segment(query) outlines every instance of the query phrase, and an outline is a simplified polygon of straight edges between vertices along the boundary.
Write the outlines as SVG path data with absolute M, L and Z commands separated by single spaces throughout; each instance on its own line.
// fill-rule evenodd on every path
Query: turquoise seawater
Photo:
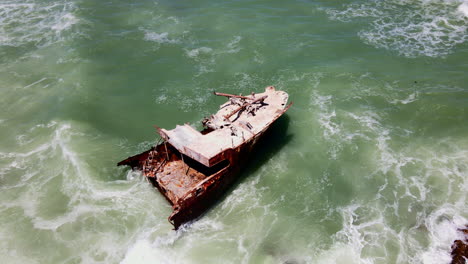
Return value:
M 258 0 L 217 1 L 141 0 L 0 0 L 0 263 L 421 263 L 450 263 L 450 243 L 460 235 L 456 229 L 468 224 L 468 2 L 462 0 L 272 1 Z M 158 140 L 153 125 L 170 129 L 186 121 L 197 126 L 204 117 L 214 112 L 225 99 L 214 96 L 212 91 L 249 94 L 270 85 L 288 92 L 294 105 L 266 137 L 239 179 L 222 200 L 200 219 L 175 232 L 167 221 L 171 206 L 139 173 L 115 166 L 119 160 L 147 149 Z

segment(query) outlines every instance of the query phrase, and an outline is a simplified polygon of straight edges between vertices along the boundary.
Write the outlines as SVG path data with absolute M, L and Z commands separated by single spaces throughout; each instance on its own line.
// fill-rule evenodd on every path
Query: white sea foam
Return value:
M 397 99 L 392 100 L 391 103 L 394 104 L 408 104 L 413 102 L 417 100 L 417 97 L 418 93 L 416 92 L 411 94 L 407 97 L 407 98 L 399 100 Z
M 368 206 L 356 203 L 352 203 L 351 205 L 338 209 L 343 219 L 343 228 L 333 237 L 334 243 L 331 248 L 324 251 L 319 254 L 318 259 L 313 263 L 340 263 L 364 263 L 368 264 L 375 263 L 379 263 L 387 257 L 388 253 L 384 245 L 389 244 L 397 238 L 397 234 L 389 226 L 384 217 L 382 212 L 375 206 Z
M 451 263 L 451 258 L 450 254 L 451 250 L 451 246 L 454 240 L 465 238 L 459 229 L 464 228 L 468 224 L 468 220 L 460 215 L 460 209 L 448 204 L 444 204 L 437 210 L 436 210 L 427 217 L 425 221 L 425 225 L 429 232 L 430 242 L 429 246 L 426 250 L 419 252 L 419 256 L 424 264 L 428 264 Z
M 368 252 L 378 244 L 384 244 L 383 239 L 393 238 L 399 245 L 401 250 L 398 256 L 401 262 L 412 263 L 450 263 L 450 247 L 453 241 L 461 235 L 456 231 L 468 223 L 466 218 L 462 216 L 466 210 L 466 195 L 460 195 L 460 191 L 452 192 L 452 185 L 462 188 L 467 185 L 466 174 L 456 169 L 457 165 L 467 161 L 468 156 L 462 153 L 447 153 L 443 155 L 432 153 L 420 153 L 412 148 L 410 152 L 402 151 L 396 152 L 384 141 L 378 146 L 382 153 L 380 161 L 382 173 L 389 176 L 394 190 L 391 196 L 380 193 L 389 187 L 387 179 L 379 190 L 376 198 L 382 201 L 385 207 L 379 211 L 376 206 L 369 204 L 355 204 L 342 210 L 344 218 L 344 226 L 340 234 L 345 237 L 356 253 L 360 255 L 361 259 L 366 259 L 363 252 Z M 403 229 L 390 225 L 384 218 L 394 215 L 398 217 L 409 217 L 415 209 L 415 223 Z M 448 204 L 428 194 L 434 189 L 444 188 L 444 197 L 451 197 Z M 362 221 L 367 226 L 377 223 L 383 228 L 370 235 L 361 229 Z M 404 168 L 409 165 L 416 165 L 422 169 L 418 171 L 418 175 L 408 175 Z M 438 209 L 433 211 L 426 209 L 421 210 L 421 206 L 426 206 L 435 200 L 439 203 Z M 434 186 L 430 181 L 435 177 L 439 177 L 449 184 L 442 186 Z M 426 235 L 422 227 L 429 231 L 427 238 L 421 239 L 422 234 Z M 392 174 L 396 176 L 397 182 L 391 179 Z M 358 209 L 371 212 L 363 214 Z M 375 127 L 374 122 L 365 122 Z M 425 246 L 425 240 L 429 241 L 429 246 Z M 368 259 L 370 264 L 374 262 Z M 427 203 L 428 198 L 431 202 Z
M 367 147 L 373 146 L 373 150 L 369 155 L 362 159 L 363 165 L 372 168 L 367 175 L 362 175 L 363 186 L 368 180 L 379 182 L 379 186 L 375 188 L 375 199 L 365 197 L 360 201 L 360 186 L 353 196 L 357 201 L 351 201 L 349 205 L 333 210 L 339 212 L 343 218 L 343 228 L 335 235 L 333 244 L 319 253 L 313 263 L 385 263 L 389 262 L 404 263 L 448 263 L 452 242 L 460 236 L 457 230 L 467 224 L 466 189 L 468 185 L 466 165 L 468 158 L 467 144 L 466 140 L 448 137 L 431 139 L 431 144 L 417 139 L 410 140 L 413 133 L 409 128 L 401 128 L 389 121 L 391 113 L 377 109 L 369 104 L 346 111 L 335 107 L 344 99 L 337 95 L 324 96 L 325 92 L 313 92 L 311 100 L 312 110 L 316 111 L 325 139 L 331 144 L 330 148 L 343 149 L 352 147 L 364 140 Z M 352 85 L 356 87 L 354 97 L 361 99 L 371 96 L 381 96 L 390 104 L 408 104 L 420 99 L 420 93 L 443 92 L 459 92 L 458 88 L 436 87 L 432 85 L 417 92 L 409 92 L 405 90 L 405 95 L 396 97 L 394 91 L 399 92 L 396 84 L 385 84 L 383 93 L 376 89 L 369 89 L 366 85 L 369 76 L 360 76 Z M 404 146 L 395 144 L 395 138 L 401 138 L 409 141 Z M 336 123 L 339 129 L 334 131 L 332 123 Z
M 348 22 L 360 18 L 366 18 L 370 20 L 370 24 L 358 33 L 359 37 L 365 42 L 376 47 L 388 49 L 407 57 L 427 56 L 432 57 L 444 56 L 452 52 L 453 48 L 467 40 L 468 21 L 466 15 L 466 1 L 460 5 L 460 1 L 402 1 L 398 0 L 388 1 L 378 1 L 374 0 L 363 4 L 346 4 L 344 10 L 326 10 L 330 18 Z
M 192 57 L 190 58 L 195 58 L 199 56 L 201 54 L 205 54 L 209 53 L 213 51 L 211 48 L 207 47 L 206 47 L 195 48 L 197 49 L 187 50 L 186 52 L 187 56 Z
M 84 216 L 91 214 L 105 214 L 107 210 L 111 210 L 120 207 L 126 207 L 130 201 L 127 197 L 133 197 L 140 187 L 147 184 L 138 176 L 129 177 L 131 181 L 139 180 L 136 184 L 124 189 L 116 189 L 112 187 L 120 182 L 102 184 L 92 179 L 87 164 L 83 162 L 71 145 L 72 138 L 85 136 L 72 128 L 71 124 L 65 123 L 50 122 L 49 124 L 43 124 L 32 127 L 27 135 L 20 136 L 17 140 L 20 145 L 24 140 L 28 140 L 29 144 L 23 144 L 23 148 L 34 147 L 24 152 L 9 152 L 0 154 L 8 163 L 0 169 L 0 174 L 9 177 L 16 177 L 20 174 L 20 179 L 12 184 L 4 184 L 1 188 L 5 191 L 13 191 L 19 188 L 27 188 L 22 190 L 22 195 L 15 200 L 9 201 L 3 201 L 2 205 L 8 208 L 18 206 L 23 208 L 25 215 L 31 219 L 35 228 L 39 229 L 54 230 L 68 223 L 72 223 Z M 42 203 L 40 195 L 55 178 L 61 178 L 62 186 L 56 186 L 57 190 L 67 196 L 69 201 L 65 212 L 52 218 L 44 218 L 38 210 Z M 50 140 L 37 145 L 37 133 L 41 134 L 45 131 L 51 131 Z M 109 201 L 117 204 L 112 207 L 104 208 L 95 204 L 96 201 L 104 202 Z M 140 196 L 135 196 L 132 202 L 138 201 Z M 122 200 L 127 200 L 121 203 L 117 201 Z M 127 185 L 127 180 L 122 183 Z
M 148 41 L 152 41 L 161 44 L 171 44 L 180 43 L 180 40 L 174 38 L 170 38 L 168 32 L 159 33 L 147 31 L 146 30 L 144 39 Z
M 77 24 L 79 20 L 72 14 L 70 13 L 65 13 L 65 14 L 61 16 L 58 22 L 51 26 L 51 27 L 54 31 L 59 32 L 69 29 L 72 25 Z
M 344 243 L 340 243 L 336 242 L 332 248 L 328 250 L 323 252 L 315 258 L 312 263 L 321 264 L 366 264 L 370 262 L 362 259 L 352 246 Z
M 399 247 L 397 258 L 397 263 L 422 263 L 426 264 L 445 263 L 451 263 L 451 246 L 454 240 L 463 238 L 463 234 L 459 230 L 467 224 L 467 219 L 460 215 L 460 209 L 450 204 L 444 204 L 430 214 L 426 216 L 421 212 L 414 226 L 408 228 L 394 227 L 386 220 L 385 211 L 375 204 L 364 204 L 354 203 L 339 210 L 343 218 L 343 227 L 334 237 L 334 243 L 331 248 L 320 253 L 316 263 L 382 263 L 395 253 L 387 251 L 393 247 Z M 427 236 L 428 246 L 420 237 Z
M 328 153 L 332 159 L 337 159 L 338 154 L 341 150 L 343 146 L 341 141 L 343 137 L 339 136 L 342 134 L 342 129 L 341 125 L 337 120 L 337 113 L 333 106 L 333 96 L 329 95 L 320 95 L 315 91 L 311 93 L 310 105 L 312 106 L 311 111 L 318 111 L 317 115 L 317 119 L 323 132 L 323 137 L 332 144 L 329 148 Z
M 18 212 L 15 219 L 35 231 L 51 234 L 48 245 L 60 244 L 62 248 L 75 250 L 78 243 L 80 254 L 74 258 L 86 263 L 115 263 L 121 260 L 135 230 L 145 229 L 149 226 L 157 229 L 161 226 L 170 231 L 169 223 L 164 224 L 164 216 L 157 216 L 165 209 L 169 213 L 170 208 L 162 198 L 157 195 L 154 200 L 146 198 L 154 193 L 141 175 L 133 177 L 129 180 L 109 181 L 104 182 L 95 178 L 96 173 L 89 166 L 82 151 L 88 151 L 96 147 L 89 142 L 97 136 L 81 132 L 84 127 L 73 122 L 56 121 L 34 126 L 24 132 L 24 136 L 18 138 L 18 148 L 16 152 L 1 152 L 2 161 L 1 192 L 0 211 L 11 210 Z M 0 233 L 12 238 L 5 243 L 11 248 L 16 238 L 22 235 L 12 229 L 10 223 L 5 223 L 0 229 Z M 23 140 L 32 140 L 29 144 L 19 145 Z M 22 252 L 16 260 L 29 255 Z M 84 148 L 76 141 L 91 145 Z M 100 147 L 107 143 L 100 141 Z
M 247 212 L 251 210 L 260 206 L 260 198 L 264 190 L 256 188 L 258 183 L 259 177 L 254 180 L 241 185 L 233 191 L 232 195 L 228 196 L 223 203 L 222 206 L 224 214 L 228 215 L 234 212 L 238 213 Z M 247 204 L 249 205 L 247 207 L 239 208 L 240 205 L 244 205 Z
M 457 10 L 465 16 L 468 17 L 468 1 L 463 2 L 460 6 L 458 6 Z
M 192 260 L 188 254 L 193 247 L 194 249 L 194 243 L 205 243 L 211 240 L 215 241 L 220 233 L 220 229 L 212 229 L 211 226 L 212 220 L 208 220 L 204 218 L 194 223 L 183 224 L 177 232 L 170 230 L 165 234 L 159 236 L 153 240 L 149 240 L 148 235 L 152 230 L 141 230 L 141 238 L 137 239 L 135 243 L 127 248 L 124 259 L 120 262 L 123 264 L 140 263 L 144 264 L 157 263 L 197 263 Z M 175 241 L 181 243 L 180 247 L 175 248 Z M 183 239 L 185 241 L 179 241 Z
M 332 120 L 336 118 L 336 111 L 333 109 L 331 109 L 332 101 L 333 97 L 331 95 L 325 96 L 319 95 L 315 92 L 312 96 L 312 100 L 311 105 L 317 106 L 320 111 L 319 114 L 319 122 L 322 128 L 324 128 L 323 134 L 325 138 L 329 138 L 334 135 L 340 133 L 340 125 Z
M 16 1 L 4 0 L 0 2 L 0 45 L 18 46 L 30 43 L 42 46 L 57 42 L 63 40 L 63 33 L 71 29 L 73 25 L 80 23 L 74 14 L 76 8 L 72 2 L 62 1 L 40 3 L 36 1 L 26 0 L 20 2 Z
M 164 264 L 181 263 L 183 262 L 177 261 L 170 256 L 166 250 L 155 247 L 147 240 L 139 240 L 128 250 L 124 259 L 120 262 L 123 264 L 147 264 L 160 263 Z M 183 263 L 189 263 L 188 261 Z

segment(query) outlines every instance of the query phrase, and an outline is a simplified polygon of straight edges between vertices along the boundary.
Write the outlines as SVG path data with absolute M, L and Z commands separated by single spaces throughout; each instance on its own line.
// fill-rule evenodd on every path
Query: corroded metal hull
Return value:
M 178 141 L 174 141 L 174 136 L 180 136 L 181 140 L 186 140 L 187 136 L 201 137 L 216 130 L 207 126 L 204 131 L 185 131 L 181 128 L 174 129 L 175 132 L 158 130 L 165 142 L 139 154 L 128 158 L 118 163 L 118 165 L 128 165 L 133 169 L 140 170 L 171 204 L 174 212 L 167 218 L 176 230 L 184 223 L 188 222 L 198 217 L 202 214 L 225 193 L 226 189 L 235 181 L 239 173 L 245 166 L 259 140 L 269 128 L 272 123 L 288 110 L 291 105 L 283 105 L 280 110 L 276 110 L 275 115 L 272 115 L 265 126 L 258 129 L 253 134 L 249 128 L 244 130 L 252 133 L 247 136 L 242 133 L 242 141 L 235 145 L 233 140 L 232 145 L 214 154 L 210 158 L 202 159 L 198 153 L 180 146 Z M 230 116 L 224 116 L 225 120 L 229 120 Z M 241 111 L 235 109 L 236 113 Z M 179 134 L 183 132 L 188 134 Z
M 184 197 L 180 198 L 174 204 L 174 198 L 170 196 L 158 180 L 157 175 L 158 171 L 162 171 L 164 166 L 182 160 L 181 155 L 177 150 L 168 144 L 161 144 L 142 153 L 128 158 L 118 163 L 118 165 L 127 165 L 136 170 L 140 170 L 171 204 L 173 208 L 173 212 L 168 218 L 169 222 L 173 225 L 176 230 L 183 224 L 197 218 L 213 205 L 225 192 L 236 179 L 238 174 L 247 163 L 248 159 L 251 155 L 257 142 L 264 133 L 260 133 L 250 141 L 231 151 L 226 151 L 225 158 L 230 162 L 227 166 L 204 179 L 190 190 L 186 194 Z M 186 177 L 186 169 L 182 168 L 171 172 L 181 177 Z M 191 158 L 184 156 L 184 162 L 190 164 Z

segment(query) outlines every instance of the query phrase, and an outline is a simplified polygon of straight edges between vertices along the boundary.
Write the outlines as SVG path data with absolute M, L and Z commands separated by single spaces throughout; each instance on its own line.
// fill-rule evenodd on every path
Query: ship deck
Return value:
M 173 130 L 159 129 L 159 134 L 179 151 L 206 166 L 210 167 L 223 160 L 223 152 L 229 149 L 234 149 L 245 143 L 270 126 L 272 122 L 284 113 L 288 99 L 288 94 L 282 91 L 277 91 L 271 86 L 266 88 L 264 93 L 258 94 L 240 98 L 232 97 L 224 104 L 220 106 L 220 110 L 205 121 L 205 125 L 213 130 L 205 135 L 196 130 L 188 124 L 177 126 Z

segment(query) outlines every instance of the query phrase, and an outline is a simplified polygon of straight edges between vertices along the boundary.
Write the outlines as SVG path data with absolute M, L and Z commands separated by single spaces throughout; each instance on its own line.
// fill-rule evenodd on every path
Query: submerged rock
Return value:
M 452 253 L 451 251 L 452 260 L 451 264 L 465 264 L 467 259 L 468 259 L 468 226 L 467 226 L 463 229 L 459 229 L 459 231 L 463 232 L 464 236 L 464 240 L 455 240 L 453 244 L 452 245 Z

